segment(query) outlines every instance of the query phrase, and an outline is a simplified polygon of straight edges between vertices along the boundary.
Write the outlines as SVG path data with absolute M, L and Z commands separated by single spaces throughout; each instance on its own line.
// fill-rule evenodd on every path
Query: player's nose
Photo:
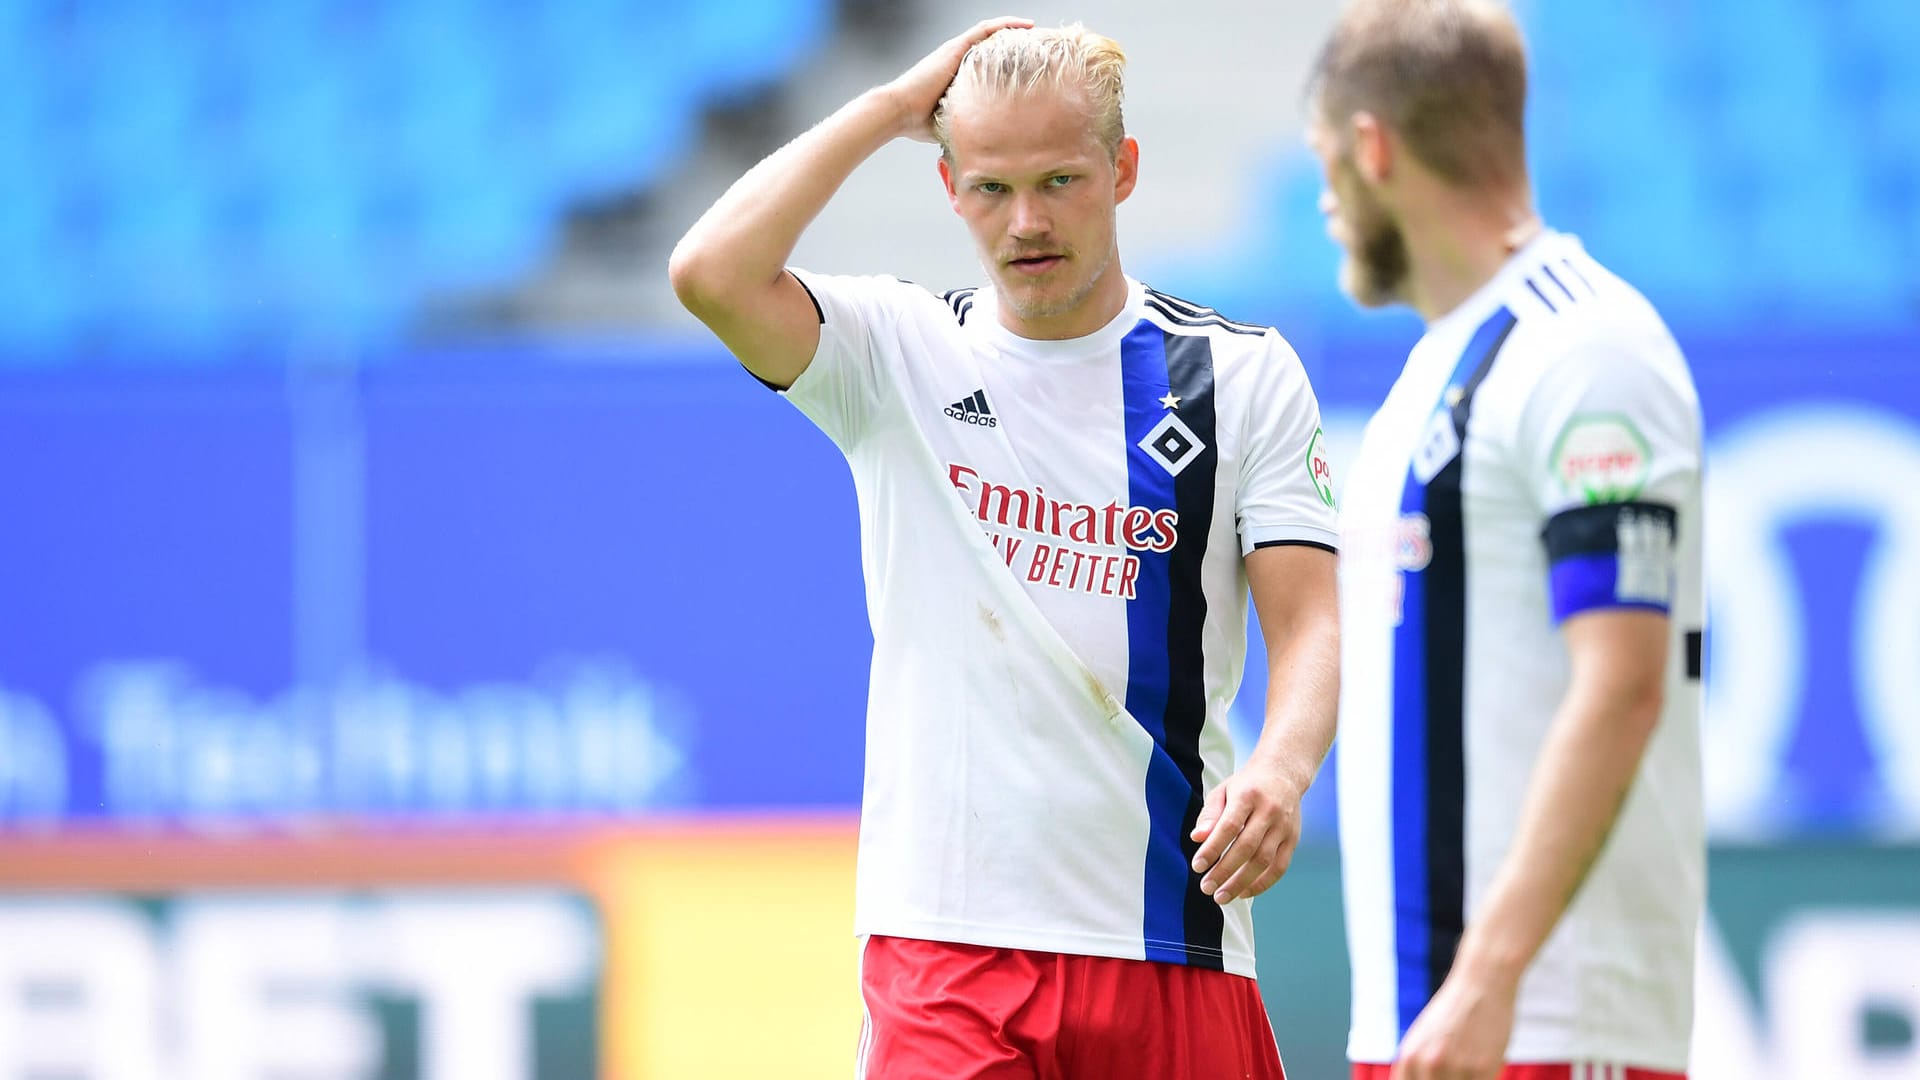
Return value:
M 1018 239 L 1030 240 L 1045 236 L 1051 229 L 1050 218 L 1041 199 L 1033 195 L 1023 194 L 1015 197 L 1009 224 L 1009 233 Z

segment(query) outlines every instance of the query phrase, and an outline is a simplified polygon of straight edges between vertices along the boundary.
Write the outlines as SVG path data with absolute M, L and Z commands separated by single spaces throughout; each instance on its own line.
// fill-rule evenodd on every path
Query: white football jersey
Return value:
M 892 278 L 796 275 L 815 299 L 822 325 L 817 354 L 786 395 L 844 451 L 856 485 L 873 647 L 857 892 L 856 932 L 1058 952 L 1186 963 L 1254 975 L 1249 902 L 1220 906 L 1199 891 L 1189 835 L 1205 794 L 1235 768 L 1227 721 L 1247 649 L 1244 554 L 1270 542 L 1335 546 L 1336 525 L 1316 403 L 1298 358 L 1274 330 L 1241 324 L 1130 282 L 1125 309 L 1096 333 L 1062 342 L 1021 339 L 999 324 L 991 290 L 961 290 L 941 297 Z
M 1341 498 L 1343 673 L 1338 763 L 1340 828 L 1354 999 L 1349 1053 L 1356 1062 L 1391 1062 L 1406 1031 L 1449 970 L 1458 942 L 1513 840 L 1536 760 L 1570 680 L 1561 622 L 1588 609 L 1641 608 L 1668 613 L 1672 637 L 1664 712 L 1610 838 L 1584 885 L 1522 980 L 1510 1062 L 1598 1062 L 1683 1071 L 1691 1027 L 1694 941 L 1704 898 L 1705 853 L 1698 728 L 1702 598 L 1699 406 L 1687 364 L 1664 324 L 1643 296 L 1589 258 L 1576 239 L 1548 231 L 1520 250 L 1484 288 L 1429 327 L 1366 433 Z

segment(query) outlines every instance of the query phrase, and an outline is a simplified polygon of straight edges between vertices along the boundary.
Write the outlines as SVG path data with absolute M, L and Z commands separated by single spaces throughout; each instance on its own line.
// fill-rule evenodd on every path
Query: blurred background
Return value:
M 730 180 L 786 139 L 1000 4 L 873 0 L 0 0 L 0 1080 L 542 1080 L 845 1076 L 858 1032 L 850 892 L 868 649 L 851 484 L 832 445 L 738 368 L 672 301 L 663 267 L 673 241 Z M 1920 7 L 1908 0 L 1534 0 L 1519 5 L 1535 55 L 1530 148 L 1545 216 L 1651 295 L 1691 355 L 1707 415 L 1711 599 L 1706 772 L 1713 845 L 1694 1075 L 1702 1080 L 1920 1078 Z M 1113 0 L 1077 7 L 1048 0 L 1024 9 L 1043 23 L 1082 18 L 1130 51 L 1128 125 L 1144 146 L 1141 188 L 1120 213 L 1127 270 L 1161 288 L 1282 329 L 1314 376 L 1338 463 L 1419 330 L 1408 315 L 1357 315 L 1339 295 L 1300 128 L 1303 70 L 1333 14 L 1333 0 Z M 1309 846 L 1257 911 L 1264 990 L 1293 1076 L 1340 1077 L 1347 994 L 1328 768 L 1311 798 Z M 980 278 L 923 144 L 879 153 L 810 232 L 795 262 L 820 271 L 898 274 L 942 291 Z M 1257 652 L 1241 700 L 1262 700 Z

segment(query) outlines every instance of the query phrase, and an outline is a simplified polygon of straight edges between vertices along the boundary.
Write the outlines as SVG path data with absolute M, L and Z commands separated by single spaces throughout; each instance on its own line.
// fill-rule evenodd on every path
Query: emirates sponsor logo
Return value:
M 968 466 L 949 463 L 949 479 L 966 506 L 980 522 L 1009 566 L 1033 584 L 1133 599 L 1139 571 L 1139 558 L 1131 552 L 1166 553 L 1178 542 L 1179 513 L 1175 510 L 1125 505 L 1115 501 L 1103 506 L 1051 498 L 1042 486 L 1020 487 L 995 483 Z

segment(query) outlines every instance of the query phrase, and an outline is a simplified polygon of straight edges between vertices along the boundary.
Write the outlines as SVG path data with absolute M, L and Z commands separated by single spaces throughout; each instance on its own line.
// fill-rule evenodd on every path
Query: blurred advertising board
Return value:
M 0 1077 L 83 1076 L 93 1080 L 210 1080 L 286 1076 L 374 1080 L 658 1080 L 844 1076 L 861 1022 L 851 920 L 852 822 L 758 820 L 573 835 L 67 839 L 56 850 L 8 840 L 0 855 Z M 1907 847 L 1798 844 L 1714 849 L 1709 920 L 1703 932 L 1696 1013 L 1694 1080 L 1894 1080 L 1920 1074 L 1920 851 Z M 1278 887 L 1255 903 L 1262 987 L 1293 1076 L 1343 1076 L 1347 978 L 1336 853 L 1328 845 L 1307 845 Z
M 92 835 L 0 842 L 0 1076 L 138 1080 L 258 1080 L 265 1076 L 347 1080 L 665 1080 L 672 1077 L 843 1076 L 857 1040 L 856 947 L 851 935 L 852 825 L 845 819 L 656 825 L 643 829 L 224 836 Z

